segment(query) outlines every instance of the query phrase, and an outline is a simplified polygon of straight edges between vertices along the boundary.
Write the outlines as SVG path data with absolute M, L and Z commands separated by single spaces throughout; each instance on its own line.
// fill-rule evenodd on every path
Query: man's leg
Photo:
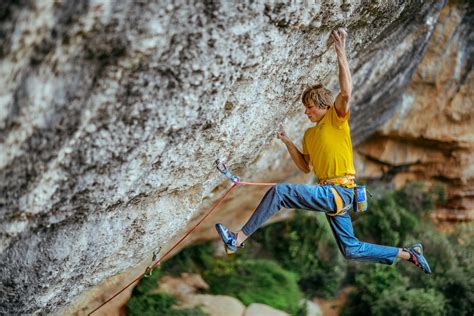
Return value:
M 359 241 L 355 236 L 353 232 L 352 222 L 349 213 L 343 215 L 333 216 L 326 215 L 329 223 L 337 242 L 339 248 L 344 257 L 348 259 L 366 261 L 388 264 L 392 264 L 397 256 L 398 256 L 401 249 L 394 247 L 372 244 Z
M 386 264 L 392 264 L 397 257 L 410 262 L 420 268 L 426 273 L 432 273 L 428 263 L 423 255 L 423 247 L 418 243 L 409 248 L 399 248 L 374 244 L 362 242 L 357 239 L 353 232 L 352 222 L 348 213 L 343 215 L 333 216 L 326 215 L 341 252 L 346 259 L 357 260 L 381 263 Z
M 333 199 L 333 196 L 329 189 L 318 185 L 296 184 L 277 184 L 268 191 L 248 221 L 237 234 L 237 245 L 241 245 L 245 239 L 256 231 L 260 227 L 274 214 L 283 207 L 288 208 L 304 209 L 323 212 L 327 211 L 327 201 Z

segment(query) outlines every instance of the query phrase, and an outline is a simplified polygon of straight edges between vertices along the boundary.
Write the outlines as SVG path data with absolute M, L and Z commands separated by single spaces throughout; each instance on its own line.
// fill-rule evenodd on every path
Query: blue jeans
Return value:
M 283 183 L 273 187 L 268 191 L 251 217 L 242 229 L 243 233 L 248 236 L 253 233 L 262 225 L 275 213 L 283 207 L 325 212 L 326 216 L 337 242 L 339 248 L 342 254 L 346 259 L 357 260 L 389 264 L 393 263 L 398 253 L 398 248 L 367 243 L 359 241 L 354 235 L 351 218 L 348 212 L 342 215 L 332 216 L 326 214 L 336 213 L 336 206 L 334 197 L 331 187 L 334 187 L 341 197 L 345 206 L 353 202 L 353 189 L 334 185 L 283 184 Z

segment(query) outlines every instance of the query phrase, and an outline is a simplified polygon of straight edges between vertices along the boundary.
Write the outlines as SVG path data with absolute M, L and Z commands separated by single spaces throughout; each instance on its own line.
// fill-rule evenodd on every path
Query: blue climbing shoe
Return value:
M 408 248 L 404 248 L 402 249 L 410 254 L 410 259 L 407 261 L 411 262 L 428 274 L 432 273 L 428 263 L 426 259 L 423 254 L 423 248 L 421 244 L 417 243 Z
M 242 247 L 243 246 L 237 246 L 237 234 L 229 230 L 222 224 L 219 223 L 215 225 L 215 226 L 218 233 L 224 243 L 225 250 L 228 255 L 235 253 L 238 249 Z

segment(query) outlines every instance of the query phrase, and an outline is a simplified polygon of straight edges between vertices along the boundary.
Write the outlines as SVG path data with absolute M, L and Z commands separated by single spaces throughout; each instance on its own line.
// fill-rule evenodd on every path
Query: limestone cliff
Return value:
M 454 1 L 446 6 L 442 11 L 426 53 L 403 97 L 400 109 L 367 141 L 356 148 L 362 159 L 356 159 L 359 163 L 360 176 L 371 179 L 379 177 L 392 182 L 398 187 L 408 180 L 421 180 L 444 186 L 447 193 L 445 207 L 433 213 L 434 217 L 451 220 L 461 220 L 474 219 L 474 192 L 472 188 L 474 184 L 474 109 L 474 73 L 472 69 L 474 57 L 474 7 Z
M 136 266 L 159 245 L 167 246 L 181 234 L 186 225 L 211 203 L 228 184 L 214 169 L 213 162 L 218 157 L 228 160 L 228 166 L 246 180 L 287 181 L 295 175 L 283 147 L 273 140 L 278 124 L 284 123 L 290 135 L 298 142 L 307 123 L 302 113 L 299 97 L 305 85 L 321 81 L 337 93 L 337 71 L 334 52 L 328 40 L 329 31 L 344 25 L 350 33 L 347 48 L 353 73 L 354 91 L 351 122 L 354 144 L 360 143 L 395 112 L 404 90 L 417 66 L 435 26 L 443 1 L 305 1 L 286 4 L 276 2 L 184 1 L 2 1 L 0 5 L 0 180 L 0 262 L 0 313 L 15 314 L 56 313 L 75 300 L 77 309 L 89 310 L 94 307 L 89 298 L 112 293 L 126 278 L 109 279 Z M 232 197 L 212 221 L 257 202 L 244 189 Z

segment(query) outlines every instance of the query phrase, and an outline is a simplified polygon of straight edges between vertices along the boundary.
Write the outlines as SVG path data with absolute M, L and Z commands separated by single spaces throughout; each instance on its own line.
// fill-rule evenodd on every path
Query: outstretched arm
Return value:
M 309 165 L 310 159 L 309 155 L 305 155 L 299 151 L 299 150 L 294 144 L 291 140 L 286 134 L 282 127 L 280 127 L 280 129 L 278 133 L 278 138 L 283 141 L 284 144 L 286 145 L 291 157 L 293 161 L 300 170 L 305 173 L 309 173 L 310 169 Z
M 352 81 L 348 62 L 345 50 L 345 42 L 347 34 L 344 29 L 340 28 L 332 32 L 331 36 L 334 41 L 338 64 L 339 72 L 339 78 L 340 92 L 337 96 L 335 101 L 335 105 L 336 111 L 339 117 L 345 117 L 349 112 L 349 100 L 351 96 L 352 90 Z

